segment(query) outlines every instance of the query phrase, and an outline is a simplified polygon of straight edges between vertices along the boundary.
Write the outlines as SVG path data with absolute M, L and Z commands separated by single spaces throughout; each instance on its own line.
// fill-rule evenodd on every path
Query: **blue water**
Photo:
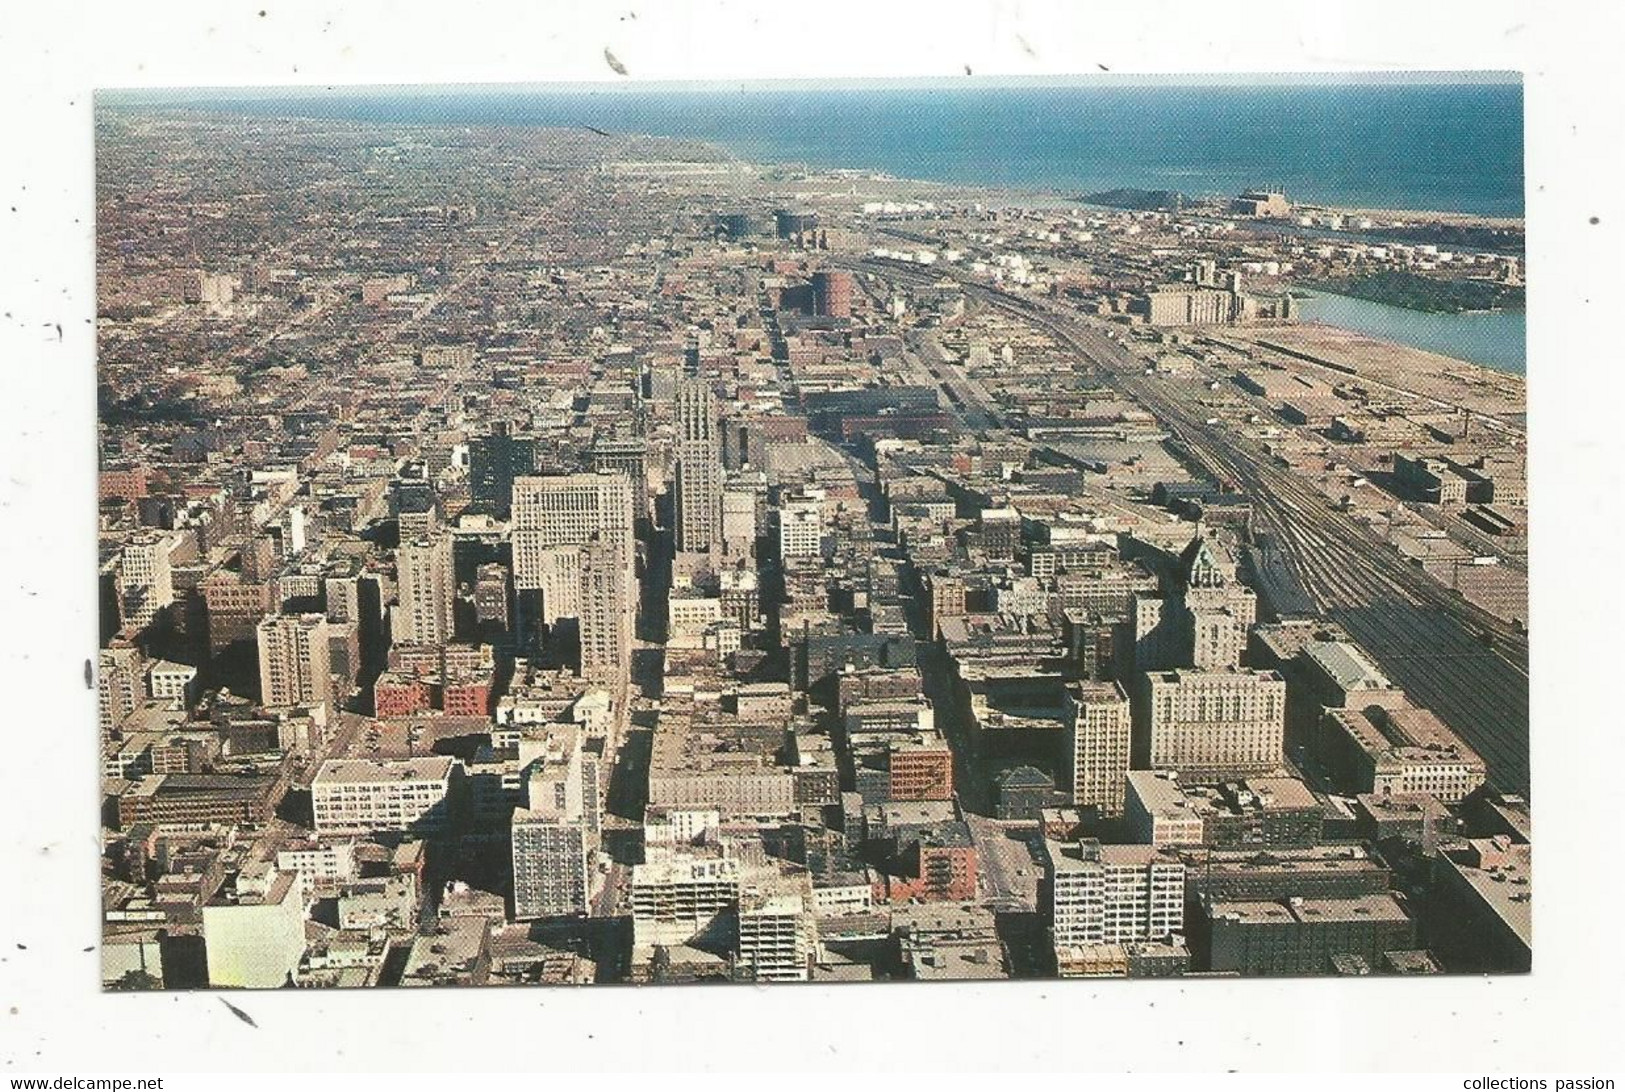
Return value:
M 1298 301 L 1302 317 L 1516 374 L 1525 373 L 1525 314 L 1519 310 L 1461 314 L 1426 313 L 1315 290 L 1312 298 Z
M 1403 84 L 1361 82 L 1191 86 L 1103 84 L 987 87 L 967 82 L 931 88 L 824 87 L 813 90 L 755 85 L 729 89 L 419 88 L 276 92 L 130 92 L 101 96 L 102 102 L 176 102 L 239 113 L 454 125 L 592 126 L 611 131 L 694 138 L 720 144 L 746 160 L 874 170 L 905 178 L 1029 188 L 1071 194 L 1117 187 L 1175 189 L 1192 195 L 1233 194 L 1245 187 L 1276 184 L 1297 201 L 1358 207 L 1445 210 L 1500 216 L 1523 215 L 1522 88 L 1518 83 Z

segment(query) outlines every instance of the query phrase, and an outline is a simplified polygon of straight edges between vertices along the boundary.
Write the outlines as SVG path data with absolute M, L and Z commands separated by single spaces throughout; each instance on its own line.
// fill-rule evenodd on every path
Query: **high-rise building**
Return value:
M 1101 945 L 1117 945 L 1166 939 L 1183 931 L 1185 864 L 1171 852 L 1146 845 L 1104 845 L 1091 839 L 1068 844 L 1046 838 L 1054 942 L 1057 958 L 1063 969 L 1078 950 Z
M 626 475 L 632 486 L 632 500 L 635 519 L 647 520 L 650 514 L 647 478 L 647 445 L 643 439 L 634 437 L 607 437 L 597 440 L 593 445 L 591 453 L 592 467 L 595 471 L 617 471 Z
M 754 561 L 755 544 L 757 532 L 756 519 L 756 498 L 753 492 L 741 489 L 726 489 L 722 494 L 721 535 L 720 544 L 723 561 L 733 562 L 742 560 L 748 563 Z
M 1224 541 L 1201 529 L 1177 559 L 1158 593 L 1137 589 L 1130 600 L 1130 622 L 1134 639 L 1134 667 L 1141 671 L 1158 671 L 1184 667 L 1223 671 L 1239 666 L 1257 610 L 1256 594 L 1239 580 L 1236 561 Z
M 479 566 L 473 592 L 473 598 L 476 621 L 482 626 L 488 626 L 505 631 L 510 623 L 510 607 L 511 593 L 508 569 L 499 563 L 492 562 Z
M 305 925 L 305 886 L 299 873 L 272 870 L 253 877 L 239 876 L 233 898 L 217 897 L 202 908 L 202 928 L 209 986 L 216 988 L 278 988 L 288 985 L 296 973 L 306 948 Z
M 455 590 L 451 539 L 447 534 L 401 543 L 397 555 L 399 602 L 393 621 L 393 641 L 397 644 L 420 645 L 442 645 L 453 639 Z
M 731 924 L 728 919 L 737 913 L 740 895 L 739 861 L 731 858 L 698 858 L 682 856 L 633 866 L 631 889 L 634 949 L 663 945 L 681 945 L 722 932 Z
M 255 639 L 257 626 L 271 606 L 270 587 L 264 582 L 248 580 L 226 570 L 219 570 L 205 578 L 200 587 L 204 598 L 210 655 L 217 655 L 233 644 Z
M 257 630 L 262 704 L 271 707 L 313 706 L 324 703 L 331 708 L 333 700 L 331 672 L 329 623 L 322 614 L 272 615 L 259 623 Z
M 588 910 L 588 880 L 589 876 L 587 834 L 582 823 L 527 809 L 516 809 L 512 818 L 512 861 L 514 884 L 514 918 L 520 920 L 581 914 Z
M 104 739 L 117 731 L 121 723 L 140 706 L 143 658 L 137 647 L 127 646 L 102 649 L 99 654 L 97 678 L 99 697 L 100 730 Z
M 779 546 L 781 558 L 816 557 L 820 555 L 822 540 L 822 506 L 818 497 L 787 497 L 780 505 L 778 516 Z
M 739 968 L 758 982 L 791 982 L 808 980 L 811 954 L 815 946 L 816 930 L 808 899 L 798 892 L 749 890 L 742 895 L 739 908 L 737 954 Z
M 473 438 L 469 444 L 469 472 L 470 500 L 474 508 L 505 517 L 509 512 L 516 479 L 536 471 L 536 442 L 534 438 L 513 436 L 504 430 L 486 436 Z
M 675 497 L 676 547 L 680 552 L 701 553 L 710 551 L 720 538 L 722 514 L 722 469 L 721 441 L 715 397 L 707 381 L 688 378 L 679 385 L 675 400 L 676 440 Z
M 1188 665 L 1205 670 L 1232 670 L 1240 664 L 1250 628 L 1256 620 L 1256 597 L 1252 590 L 1239 582 L 1236 561 L 1222 543 L 1210 535 L 1199 534 L 1182 556 L 1182 602 L 1186 627 L 1185 642 L 1189 650 Z
M 121 623 L 143 629 L 152 623 L 158 613 L 171 605 L 175 601 L 169 554 L 174 544 L 168 535 L 147 533 L 139 535 L 126 544 L 121 555 L 118 578 Z
M 1072 801 L 1080 807 L 1097 807 L 1102 816 L 1115 817 L 1121 814 L 1124 806 L 1125 781 L 1130 765 L 1132 737 L 1132 720 L 1128 698 L 1119 683 L 1078 683 L 1068 689 L 1066 707 L 1066 752 L 1070 760 Z
M 543 589 L 548 584 L 549 564 L 546 551 L 555 547 L 579 547 L 600 536 L 605 543 L 615 546 L 629 572 L 636 563 L 631 481 L 622 473 L 607 472 L 548 476 L 527 476 L 516 479 L 513 486 L 512 529 L 515 587 L 521 590 Z
M 598 760 L 585 749 L 585 733 L 574 725 L 547 725 L 543 735 L 529 734 L 518 743 L 518 759 L 525 783 L 525 807 L 513 812 L 513 915 L 520 920 L 587 913 L 591 853 L 598 845 L 600 787 L 598 783 Z
M 1174 671 L 1149 673 L 1143 678 L 1147 729 L 1147 765 L 1152 769 L 1172 770 L 1196 777 L 1244 775 L 1274 770 L 1283 764 L 1286 684 L 1276 671 L 1239 670 L 1229 671 Z
M 608 536 L 599 536 L 581 548 L 579 615 L 580 667 L 582 676 L 594 676 L 626 669 L 631 659 L 634 632 L 636 604 L 631 570 L 623 561 L 622 547 Z

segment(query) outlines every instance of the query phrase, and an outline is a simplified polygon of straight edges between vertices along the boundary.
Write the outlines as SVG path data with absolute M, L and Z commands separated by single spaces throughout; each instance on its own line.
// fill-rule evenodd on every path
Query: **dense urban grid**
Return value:
M 1523 379 L 1299 319 L 1304 285 L 1490 301 L 1521 293 L 1522 225 L 1306 207 L 1265 189 L 1218 204 L 1122 193 L 1063 199 L 918 183 L 861 172 L 754 166 L 697 143 L 579 130 L 434 128 L 103 107 L 97 122 L 104 985 L 117 989 L 1432 973 L 1528 970 L 1531 961 Z

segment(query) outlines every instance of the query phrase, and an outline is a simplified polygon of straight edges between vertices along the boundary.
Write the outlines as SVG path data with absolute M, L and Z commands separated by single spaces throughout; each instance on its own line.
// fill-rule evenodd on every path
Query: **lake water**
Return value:
M 1248 186 L 1279 185 L 1295 200 L 1357 207 L 1440 210 L 1515 217 L 1523 212 L 1523 95 L 1518 82 L 1376 83 L 1332 78 L 1312 82 L 1174 85 L 1083 79 L 1061 85 L 983 86 L 975 78 L 912 89 L 835 83 L 810 88 L 752 84 L 733 87 L 421 87 L 348 89 L 130 91 L 97 93 L 98 106 L 166 105 L 261 116 L 296 116 L 410 124 L 595 127 L 613 132 L 689 138 L 716 143 L 751 161 L 874 170 L 921 180 L 1037 189 L 1071 195 L 1119 187 L 1178 190 L 1191 195 L 1231 195 Z
M 1300 316 L 1511 373 L 1524 374 L 1526 359 L 1526 314 L 1521 311 L 1451 314 L 1427 313 L 1315 290 L 1311 299 L 1298 300 Z

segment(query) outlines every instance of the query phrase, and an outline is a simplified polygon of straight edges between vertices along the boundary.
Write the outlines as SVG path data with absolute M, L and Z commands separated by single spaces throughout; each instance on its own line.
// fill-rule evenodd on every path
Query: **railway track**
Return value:
M 1195 459 L 1216 476 L 1234 481 L 1253 501 L 1256 519 L 1278 537 L 1285 561 L 1327 618 L 1339 624 L 1370 653 L 1393 682 L 1449 723 L 1488 762 L 1492 784 L 1506 791 L 1528 792 L 1528 635 L 1464 599 L 1406 563 L 1367 526 L 1332 508 L 1330 500 L 1249 440 L 1208 424 L 1167 381 L 1144 375 L 1144 365 L 1121 346 L 1044 305 L 977 284 L 961 282 L 968 295 L 1040 327 L 1102 372 L 1115 386 L 1155 414 Z M 857 268 L 913 284 L 936 279 L 876 262 L 859 262 Z

